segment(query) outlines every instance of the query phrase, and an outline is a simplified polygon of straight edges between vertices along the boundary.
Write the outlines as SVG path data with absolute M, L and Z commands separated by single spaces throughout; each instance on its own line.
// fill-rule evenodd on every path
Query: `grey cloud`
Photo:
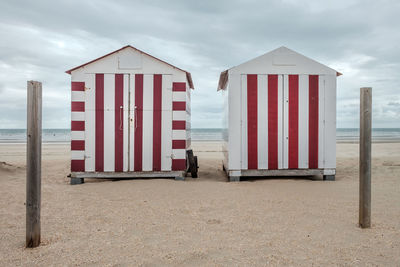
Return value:
M 389 102 L 388 105 L 390 106 L 399 107 L 400 109 L 400 103 L 398 102 Z
M 275 48 L 284 45 L 344 73 L 338 80 L 338 127 L 358 127 L 359 88 L 363 86 L 373 86 L 375 121 L 384 125 L 400 127 L 400 122 L 393 122 L 398 116 L 398 106 L 392 104 L 400 85 L 400 56 L 399 49 L 400 37 L 398 17 L 400 2 L 393 0 L 375 1 L 347 0 L 331 2 L 282 0 L 264 1 L 225 0 L 221 1 L 165 1 L 161 0 L 145 1 L 80 1 L 76 0 L 62 1 L 16 1 L 6 0 L 0 2 L 0 99 L 0 114 L 13 110 L 10 114 L 0 116 L 0 127 L 25 127 L 24 114 L 26 80 L 35 79 L 43 81 L 45 127 L 69 128 L 69 76 L 65 74 L 65 70 L 129 44 L 185 69 L 192 73 L 196 89 L 192 98 L 192 127 L 221 126 L 222 96 L 215 91 L 220 71 L 241 63 Z

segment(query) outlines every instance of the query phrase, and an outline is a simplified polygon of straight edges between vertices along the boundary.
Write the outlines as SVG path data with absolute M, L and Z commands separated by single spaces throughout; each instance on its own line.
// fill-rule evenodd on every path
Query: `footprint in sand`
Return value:
M 207 224 L 221 224 L 221 220 L 217 219 L 209 219 L 208 221 L 207 219 Z

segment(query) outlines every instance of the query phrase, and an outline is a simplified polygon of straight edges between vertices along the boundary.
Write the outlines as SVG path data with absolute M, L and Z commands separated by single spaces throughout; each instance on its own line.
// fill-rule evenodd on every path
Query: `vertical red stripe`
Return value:
M 248 133 L 248 169 L 258 169 L 258 150 L 257 145 L 258 147 L 257 136 L 257 74 L 248 74 L 247 77 L 247 117 L 248 123 L 247 127 Z
M 289 169 L 298 169 L 298 79 L 299 75 L 289 75 L 289 133 L 289 141 L 288 139 L 289 145 L 288 149 L 289 155 Z
M 96 74 L 95 79 L 95 102 L 96 100 L 95 107 L 96 107 L 95 114 L 96 119 L 95 126 L 95 170 L 99 172 L 104 172 L 104 74 Z
M 162 110 L 162 74 L 155 74 L 153 77 L 153 171 L 161 171 L 161 132 Z
M 123 126 L 124 128 L 123 122 L 123 118 L 124 114 L 123 109 L 123 78 L 124 74 L 115 74 L 115 172 L 123 172 Z
M 143 74 L 135 74 L 135 121 L 136 119 L 135 126 L 135 135 L 134 140 L 135 138 L 134 145 L 135 145 L 134 150 L 134 171 L 142 171 L 142 149 L 143 143 L 142 145 L 143 137 Z
M 318 81 L 318 75 L 310 75 L 309 78 L 309 169 L 318 169 L 318 125 L 319 115 L 318 106 L 319 96 L 318 92 L 319 88 Z
M 278 169 L 278 75 L 268 75 L 268 169 Z

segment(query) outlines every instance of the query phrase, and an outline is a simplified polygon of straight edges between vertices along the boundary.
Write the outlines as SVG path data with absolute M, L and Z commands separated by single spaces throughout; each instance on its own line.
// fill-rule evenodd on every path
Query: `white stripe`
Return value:
M 191 91 L 189 87 L 186 91 L 187 97 L 187 101 L 189 101 L 190 103 L 191 97 Z
M 242 133 L 242 156 L 242 161 L 241 168 L 244 169 L 248 169 L 248 143 L 247 122 L 248 124 L 247 115 L 247 75 L 241 75 L 241 94 L 242 108 L 241 112 L 242 120 L 242 125 L 241 129 Z
M 309 103 L 309 75 L 299 75 L 299 120 L 298 124 L 299 130 L 298 154 L 299 160 L 298 167 L 304 169 L 308 169 L 308 125 Z
M 229 170 L 237 170 L 241 169 L 241 161 L 243 152 L 241 152 L 241 125 L 244 121 L 240 111 L 242 110 L 241 103 L 241 99 L 240 95 L 241 89 L 241 74 L 233 74 L 229 73 L 229 78 L 228 89 L 222 93 L 225 95 L 224 103 L 225 102 L 225 127 L 227 128 L 229 136 L 225 136 L 228 150 L 224 154 L 224 161 L 225 167 Z M 235 93 L 229 93 L 231 92 L 237 92 Z
M 85 119 L 85 112 L 71 112 L 71 121 L 84 121 Z
M 95 74 L 85 74 L 85 85 L 88 89 L 85 92 L 85 152 L 85 171 L 95 171 Z
M 191 111 L 191 103 L 190 99 L 187 98 L 183 100 L 178 100 L 180 101 L 184 101 L 186 104 L 186 112 L 187 110 L 189 114 Z
M 283 159 L 283 150 L 284 140 L 283 142 L 284 135 L 282 127 L 283 127 L 283 115 L 284 117 L 283 108 L 283 100 L 284 102 L 283 95 L 283 79 L 282 75 L 278 75 L 278 169 L 280 169 L 284 168 Z
M 288 112 L 289 114 L 289 107 L 288 109 L 289 103 L 289 90 L 288 79 L 288 75 L 283 75 L 283 104 L 283 130 L 284 128 L 283 137 L 283 163 L 282 168 L 287 169 L 288 169 L 288 155 L 289 153 L 288 144 L 289 132 L 288 134 L 289 124 L 289 117 Z
M 129 107 L 130 111 L 129 130 L 129 171 L 134 171 L 134 138 L 136 126 L 136 114 L 137 114 L 135 110 L 135 75 L 133 74 L 131 75 L 130 76 L 130 100 Z
M 319 116 L 318 121 L 319 119 L 318 126 L 318 168 L 324 168 L 325 166 L 324 150 L 325 144 L 325 124 L 324 120 L 325 116 L 325 110 L 324 106 L 325 98 L 325 91 L 324 78 L 323 74 L 318 76 L 319 80 L 319 93 L 318 110 Z
M 186 122 L 190 124 L 191 122 L 191 106 L 190 91 L 192 90 L 188 90 L 186 101 Z M 188 131 L 188 128 L 187 129 Z
M 174 91 L 173 94 L 173 101 L 185 101 L 186 103 L 186 92 Z
M 143 79 L 143 146 L 142 161 L 142 165 L 143 171 L 151 171 L 153 164 L 153 104 L 153 75 L 144 75 Z
M 71 102 L 78 101 L 80 102 L 85 101 L 85 91 L 72 91 L 71 94 Z
M 115 74 L 105 74 L 104 77 L 104 171 L 115 171 Z
M 173 116 L 173 120 L 176 121 L 182 120 L 186 120 L 186 111 L 174 111 L 172 112 Z
M 85 131 L 71 131 L 71 140 L 85 140 Z
M 85 153 L 84 151 L 80 151 L 72 150 L 71 153 L 71 160 L 83 160 L 85 157 Z
M 325 81 L 325 163 L 324 168 L 336 168 L 336 75 L 324 75 Z
M 172 150 L 173 156 L 173 158 L 176 159 L 185 159 L 186 157 L 186 150 L 184 149 L 174 149 Z
M 171 75 L 162 75 L 162 114 L 161 145 L 161 170 L 166 171 L 171 170 L 172 164 L 171 153 L 172 155 L 172 101 L 171 99 L 173 94 L 172 89 L 172 79 Z
M 186 140 L 186 130 L 172 130 L 172 139 L 175 140 Z
M 257 108 L 258 106 L 257 115 L 258 120 L 257 122 L 258 128 L 257 126 L 258 131 L 257 135 L 258 139 L 258 169 L 268 169 L 268 82 L 267 75 L 258 75 L 258 87 Z
M 129 76 L 128 74 L 124 74 L 123 79 L 123 130 L 123 170 L 124 172 L 128 171 L 129 149 L 129 141 L 128 143 L 129 137 L 129 102 Z
M 190 127 L 187 126 L 187 123 L 186 125 L 186 140 L 192 139 L 191 138 L 191 132 Z

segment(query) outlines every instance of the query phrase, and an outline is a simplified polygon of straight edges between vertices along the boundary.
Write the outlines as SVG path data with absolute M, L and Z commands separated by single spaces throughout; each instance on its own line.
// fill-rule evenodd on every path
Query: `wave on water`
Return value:
M 70 142 L 71 138 L 70 137 L 70 129 L 43 129 L 42 132 L 42 141 L 45 142 L 54 142 L 59 143 Z M 25 143 L 26 141 L 26 129 L 0 129 L 0 142 L 5 143 Z
M 215 128 L 195 128 L 191 130 L 191 137 L 193 141 L 219 141 L 223 140 L 223 129 Z M 63 143 L 70 142 L 70 129 L 43 129 L 42 136 L 42 141 L 48 143 Z M 26 129 L 0 129 L 0 143 L 22 143 L 26 142 Z M 372 128 L 372 139 L 376 141 L 400 141 L 400 128 Z M 338 128 L 336 132 L 337 141 L 358 141 L 359 137 L 359 128 Z

